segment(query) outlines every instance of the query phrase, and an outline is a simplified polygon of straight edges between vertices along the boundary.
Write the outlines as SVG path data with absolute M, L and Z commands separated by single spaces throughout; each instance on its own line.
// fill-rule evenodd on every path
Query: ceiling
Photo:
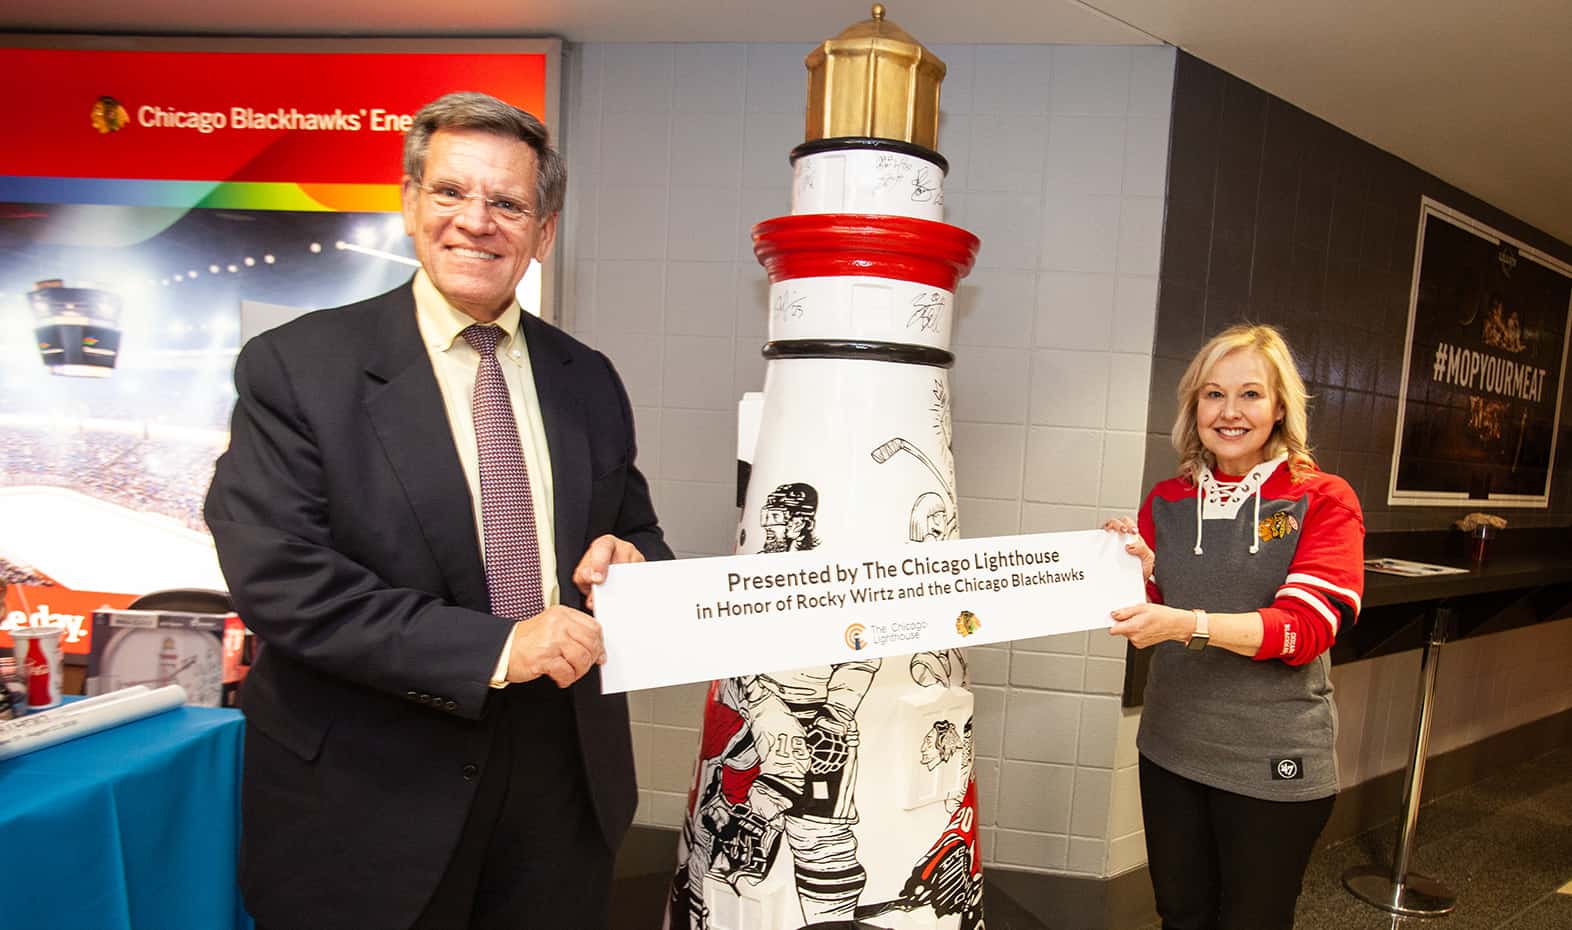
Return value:
M 1519 217 L 1565 243 L 1572 243 L 1572 4 L 1565 0 L 1385 0 L 1319 0 L 1309 3 L 1284 0 L 951 0 L 891 0 L 889 17 L 925 43 L 980 43 L 1173 44 L 1312 113 Z M 188 0 L 9 0 L 0 16 L 0 30 L 154 34 L 406 36 L 494 36 L 557 35 L 574 42 L 798 42 L 811 46 L 867 14 L 865 4 L 843 0 L 686 0 L 467 0 L 459 5 L 395 0 L 271 0 L 267 3 L 193 3 Z

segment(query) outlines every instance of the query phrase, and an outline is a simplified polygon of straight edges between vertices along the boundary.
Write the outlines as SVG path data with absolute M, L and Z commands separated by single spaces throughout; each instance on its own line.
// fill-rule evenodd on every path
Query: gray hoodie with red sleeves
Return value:
M 1157 555 L 1150 599 L 1176 607 L 1220 613 L 1261 612 L 1264 643 L 1253 659 L 1212 646 L 1196 653 L 1173 641 L 1155 645 L 1138 736 L 1138 750 L 1155 764 L 1191 780 L 1250 797 L 1280 801 L 1310 800 L 1337 793 L 1335 742 L 1337 722 L 1327 653 L 1340 627 L 1355 621 L 1363 588 L 1363 518 L 1356 496 L 1343 479 L 1316 470 L 1295 481 L 1285 460 L 1278 457 L 1238 479 L 1206 473 L 1198 483 L 1178 477 L 1157 484 L 1144 502 L 1139 519 L 1141 533 Z

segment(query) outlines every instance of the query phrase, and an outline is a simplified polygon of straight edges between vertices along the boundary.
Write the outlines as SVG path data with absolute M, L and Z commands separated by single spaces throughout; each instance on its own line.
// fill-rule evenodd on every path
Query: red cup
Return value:
M 1470 535 L 1470 556 L 1472 563 L 1476 566 L 1482 566 L 1486 560 L 1488 542 L 1495 536 L 1494 528 L 1487 525 L 1482 525 L 1475 528 Z
M 13 650 L 18 662 L 18 670 L 26 691 L 29 712 L 55 707 L 61 703 L 62 695 L 61 681 L 62 675 L 61 628 L 57 626 L 37 626 L 12 630 Z

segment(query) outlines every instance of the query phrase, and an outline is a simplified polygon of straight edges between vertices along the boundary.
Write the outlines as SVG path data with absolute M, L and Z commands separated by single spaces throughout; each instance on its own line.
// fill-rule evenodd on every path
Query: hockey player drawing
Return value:
M 818 505 L 818 493 L 812 485 L 798 482 L 781 485 L 767 495 L 760 511 L 760 520 L 765 536 L 762 551 L 768 553 L 814 549 L 820 544 L 815 534 L 815 522 Z
M 763 881 L 776 861 L 784 833 L 805 924 L 852 919 L 867 875 L 857 858 L 855 790 L 858 738 L 856 711 L 881 663 L 878 659 L 716 681 L 707 700 L 701 757 L 684 830 L 687 853 L 674 882 L 674 913 L 687 915 L 690 930 L 709 927 L 702 902 L 705 874 L 739 885 Z
M 673 882 L 673 928 L 685 916 L 692 930 L 710 927 L 703 902 L 705 875 L 725 880 L 735 888 L 763 881 L 775 864 L 783 834 L 792 855 L 794 877 L 805 922 L 851 919 L 867 877 L 857 858 L 855 788 L 858 736 L 856 712 L 881 663 L 876 659 L 785 672 L 730 678 L 713 683 L 707 700 L 699 764 L 684 826 L 686 855 Z M 768 494 L 759 511 L 766 552 L 809 550 L 820 544 L 814 532 L 818 495 L 813 486 L 798 482 L 780 485 Z
M 672 887 L 672 906 L 668 909 L 667 930 L 703 930 L 709 926 L 703 893 L 705 877 L 713 871 L 733 882 L 745 875 L 758 880 L 766 873 L 779 841 L 780 830 L 755 821 L 742 828 L 749 815 L 747 798 L 759 773 L 759 759 L 743 707 L 746 678 L 732 678 L 713 681 L 706 699 L 699 758 L 683 824 L 683 839 Z
M 959 534 L 957 498 L 953 483 L 953 463 L 950 452 L 951 424 L 945 389 L 938 383 L 933 389 L 935 421 L 934 428 L 940 440 L 940 447 L 947 469 L 943 469 L 915 444 L 901 436 L 893 437 L 871 450 L 871 457 L 882 466 L 900 453 L 905 453 L 920 462 L 938 482 L 941 492 L 925 491 L 913 502 L 910 514 L 908 537 L 912 542 L 928 542 L 957 538 Z
M 809 923 L 851 919 L 867 877 L 858 859 L 854 825 L 858 818 L 854 799 L 859 738 L 856 712 L 881 664 L 878 658 L 758 676 L 748 696 L 754 738 L 759 750 L 761 771 L 751 802 L 756 812 L 769 817 L 772 807 L 782 818 L 804 920 Z

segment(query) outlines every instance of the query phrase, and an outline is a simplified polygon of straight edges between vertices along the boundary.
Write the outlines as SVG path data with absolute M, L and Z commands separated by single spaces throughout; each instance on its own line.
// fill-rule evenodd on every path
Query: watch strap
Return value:
M 1187 650 L 1199 652 L 1207 646 L 1210 636 L 1208 619 L 1206 611 L 1199 609 L 1191 610 L 1195 617 L 1196 623 L 1195 630 L 1185 644 Z

